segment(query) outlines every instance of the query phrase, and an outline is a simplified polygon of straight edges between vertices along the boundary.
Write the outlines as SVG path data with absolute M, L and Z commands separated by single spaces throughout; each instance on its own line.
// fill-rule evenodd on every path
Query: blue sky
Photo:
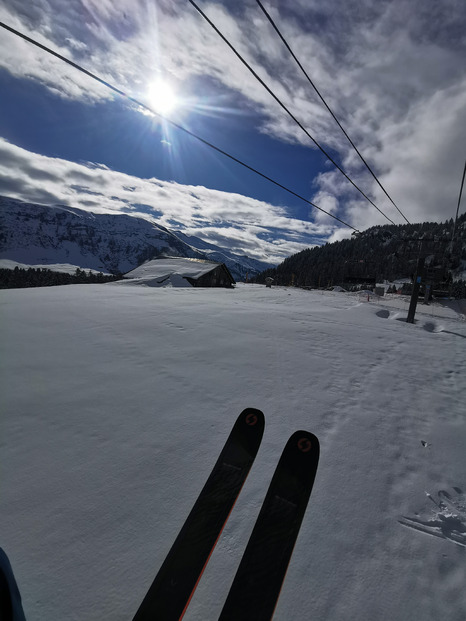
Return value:
M 264 260 L 277 261 L 308 246 L 349 236 L 351 230 L 188 136 L 151 116 L 76 70 L 0 28 L 0 194 L 47 204 L 65 204 L 90 210 L 131 213 L 150 218 L 166 226 Z M 328 0 L 273 0 L 263 2 L 306 69 L 395 202 L 410 221 L 444 220 L 454 216 L 466 151 L 466 4 L 461 0 L 393 0 L 389 2 Z M 149 106 L 157 105 L 150 93 L 150 84 L 171 84 L 178 104 L 165 115 L 361 230 L 369 226 L 388 223 L 323 156 L 186 0 L 68 0 L 40 0 L 26 4 L 21 0 L 5 0 L 0 8 L 0 20 L 87 68 Z M 221 1 L 198 4 L 307 129 L 392 221 L 405 222 L 368 174 L 270 26 L 254 0 Z

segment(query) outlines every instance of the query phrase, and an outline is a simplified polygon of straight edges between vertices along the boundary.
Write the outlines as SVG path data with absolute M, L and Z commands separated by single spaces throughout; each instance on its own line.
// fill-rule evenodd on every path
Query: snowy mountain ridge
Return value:
M 180 231 L 175 231 L 176 236 L 182 241 L 204 253 L 209 260 L 225 264 L 233 275 L 241 275 L 241 278 L 236 278 L 241 281 L 247 276 L 253 276 L 269 268 L 271 264 L 243 255 L 236 255 L 198 238 L 194 236 L 190 236 L 185 234 Z
M 163 256 L 173 256 L 206 259 L 225 263 L 236 280 L 243 280 L 247 273 L 254 275 L 270 266 L 262 262 L 232 253 L 207 243 L 195 237 L 172 232 L 162 226 L 143 218 L 124 214 L 98 214 L 66 206 L 48 206 L 24 202 L 12 198 L 0 196 L 0 259 L 6 259 L 27 265 L 44 265 L 67 264 L 81 268 L 113 273 L 125 273 L 137 267 L 147 260 Z

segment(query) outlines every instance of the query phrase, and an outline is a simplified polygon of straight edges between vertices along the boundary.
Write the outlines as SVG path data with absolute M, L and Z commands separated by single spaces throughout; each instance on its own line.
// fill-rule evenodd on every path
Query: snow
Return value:
M 26 264 L 11 260 L 5 259 L 0 259 L 0 269 L 8 269 L 13 270 L 17 267 L 26 270 L 30 268 L 37 269 L 47 269 L 53 272 L 58 272 L 71 274 L 75 274 L 77 269 L 82 269 L 79 265 L 75 265 L 67 263 L 45 264 Z M 104 270 L 97 271 L 99 270 L 85 269 L 86 273 L 90 272 L 96 274 L 100 273 L 109 274 Z
M 247 406 L 260 408 L 267 418 L 264 438 L 254 465 L 185 616 L 186 621 L 217 620 L 281 452 L 289 436 L 297 429 L 309 429 L 321 439 L 321 458 L 315 484 L 273 621 L 374 619 L 396 621 L 462 621 L 466 616 L 466 506 L 466 420 L 466 321 L 453 307 L 419 305 L 415 324 L 407 324 L 405 302 L 400 296 L 366 300 L 352 294 L 245 285 L 230 289 L 172 288 L 156 289 L 113 283 L 0 291 L 0 310 L 3 329 L 0 356 L 2 510 L 0 514 L 0 545 L 8 553 L 20 587 L 27 619 L 38 621 L 116 621 L 131 620 L 202 487 L 239 412 Z

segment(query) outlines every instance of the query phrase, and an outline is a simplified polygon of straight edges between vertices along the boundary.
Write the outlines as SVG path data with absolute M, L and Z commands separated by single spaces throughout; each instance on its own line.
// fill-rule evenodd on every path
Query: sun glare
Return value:
M 148 101 L 150 106 L 154 111 L 164 115 L 174 111 L 177 106 L 178 102 L 176 95 L 169 83 L 161 79 L 149 85 L 148 90 Z

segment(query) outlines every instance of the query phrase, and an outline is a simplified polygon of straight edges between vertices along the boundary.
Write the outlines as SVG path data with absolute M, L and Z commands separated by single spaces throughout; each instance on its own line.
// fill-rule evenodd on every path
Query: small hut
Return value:
M 180 287 L 231 287 L 237 284 L 225 264 L 204 260 L 174 257 L 150 260 L 124 275 L 124 279 L 131 280 L 136 284 L 157 287 L 165 286 Z

